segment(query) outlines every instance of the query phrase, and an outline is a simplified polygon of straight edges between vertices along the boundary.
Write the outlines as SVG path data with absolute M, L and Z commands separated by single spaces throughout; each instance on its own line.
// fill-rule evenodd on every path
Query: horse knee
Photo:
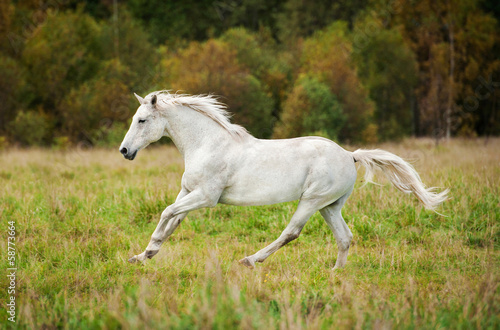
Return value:
M 342 237 L 337 237 L 337 244 L 339 248 L 340 249 L 344 251 L 349 249 L 350 245 L 352 241 L 353 235 L 349 228 L 346 225 L 346 229 L 341 236 Z
M 293 230 L 290 232 L 285 234 L 283 238 L 284 238 L 284 242 L 283 245 L 284 245 L 298 238 L 300 235 L 301 230 Z
M 349 244 L 351 243 L 353 236 L 353 235 L 349 229 L 346 234 L 346 238 L 345 240 L 349 242 Z
M 337 242 L 338 248 L 343 251 L 345 251 L 349 249 L 351 241 L 352 240 L 341 240 Z
M 164 221 L 172 217 L 173 213 L 173 212 L 170 206 L 168 207 L 162 212 L 161 217 L 161 221 Z
M 151 237 L 151 242 L 156 243 L 154 244 L 159 243 L 163 242 L 162 241 L 162 237 L 163 238 L 161 234 L 152 233 L 154 234 Z
M 346 236 L 339 239 L 337 239 L 337 245 L 339 249 L 339 250 L 344 251 L 348 250 L 350 246 L 352 239 L 352 233 L 348 233 Z

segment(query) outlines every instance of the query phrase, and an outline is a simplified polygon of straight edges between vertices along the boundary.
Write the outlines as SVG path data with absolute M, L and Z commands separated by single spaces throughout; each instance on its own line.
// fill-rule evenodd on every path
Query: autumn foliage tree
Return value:
M 219 40 L 210 40 L 204 43 L 193 42 L 186 48 L 162 61 L 162 71 L 168 73 L 165 77 L 165 86 L 174 91 L 188 92 L 192 94 L 211 93 L 222 96 L 221 100 L 228 105 L 229 109 L 234 115 L 234 121 L 244 126 L 251 132 L 259 137 L 267 137 L 271 135 L 273 122 L 272 117 L 272 111 L 273 103 L 260 80 L 250 73 L 250 69 L 238 61 L 236 50 L 223 41 Z
M 136 103 L 133 101 L 126 83 L 129 78 L 128 68 L 121 64 L 119 60 L 115 59 L 103 64 L 102 69 L 105 73 L 87 81 L 82 84 L 77 88 L 71 90 L 58 106 L 58 111 L 61 115 L 63 125 L 61 131 L 64 136 L 69 136 L 78 140 L 76 141 L 83 141 L 95 142 L 103 138 L 107 130 L 111 128 L 114 123 L 127 120 L 131 114 L 128 109 L 133 107 Z M 126 104 L 126 108 L 122 107 Z
M 494 85 L 482 82 L 500 69 L 498 55 L 494 53 L 494 46 L 498 44 L 498 23 L 492 16 L 481 11 L 479 7 L 479 2 L 474 0 L 462 0 L 458 1 L 440 0 L 436 1 L 424 0 L 408 6 L 401 0 L 397 6 L 401 9 L 394 17 L 393 24 L 402 24 L 404 37 L 408 42 L 416 56 L 418 62 L 419 80 L 416 90 L 416 97 L 419 109 L 418 134 L 432 135 L 437 138 L 449 136 L 454 133 L 473 134 L 479 130 L 477 124 L 491 106 L 496 108 L 494 96 Z M 476 96 L 476 89 L 482 85 L 488 89 L 488 97 Z
M 320 82 L 315 77 L 301 76 L 296 82 L 293 89 L 284 103 L 280 123 L 275 127 L 274 137 L 279 138 L 286 138 L 299 136 L 316 135 L 325 137 L 336 140 L 341 130 L 346 122 L 346 117 L 343 112 L 341 105 L 336 96 L 330 90 L 328 86 Z
M 368 92 L 361 82 L 350 56 L 352 45 L 348 38 L 347 24 L 342 23 L 336 23 L 323 30 L 318 32 L 304 42 L 300 72 L 305 73 L 325 84 L 336 97 L 340 104 L 347 122 L 339 132 L 339 138 L 344 141 L 359 141 L 374 142 L 377 137 L 377 128 L 373 121 L 374 106 L 369 97 Z
M 22 118 L 39 122 L 47 119 L 51 124 L 40 143 L 49 141 L 53 138 L 64 136 L 74 143 L 83 141 L 92 145 L 106 139 L 107 132 L 114 124 L 125 123 L 132 114 L 131 91 L 139 89 L 149 89 L 150 82 L 146 74 L 151 68 L 155 54 L 155 50 L 148 41 L 147 35 L 126 13 L 122 13 L 122 22 L 119 30 L 115 31 L 113 24 L 101 24 L 95 19 L 80 9 L 75 12 L 69 11 L 53 15 L 48 15 L 45 21 L 26 42 L 21 57 L 26 72 L 23 90 L 23 106 L 36 109 L 33 114 Z M 7 128 L 17 140 L 21 130 L 18 117 L 15 129 L 12 125 Z M 19 81 L 18 77 L 10 78 L 11 85 Z M 4 71 L 8 74 L 17 68 L 13 67 Z M 32 124 L 26 122 L 26 127 Z M 115 37 L 119 38 L 115 44 Z
M 438 142 L 443 137 L 500 134 L 498 107 L 500 95 L 500 46 L 498 5 L 493 0 L 421 0 L 417 1 L 393 0 L 318 1 L 307 3 L 300 0 L 258 0 L 242 3 L 222 1 L 178 2 L 154 0 L 94 1 L 24 1 L 0 0 L 0 142 L 24 145 L 59 145 L 65 143 L 93 145 L 114 145 L 119 142 L 137 105 L 132 97 L 132 91 L 143 95 L 152 91 L 168 89 L 192 94 L 209 93 L 218 95 L 234 114 L 234 121 L 246 127 L 257 137 L 289 137 L 313 134 L 325 136 L 344 142 L 361 143 L 400 139 L 409 136 L 434 136 Z

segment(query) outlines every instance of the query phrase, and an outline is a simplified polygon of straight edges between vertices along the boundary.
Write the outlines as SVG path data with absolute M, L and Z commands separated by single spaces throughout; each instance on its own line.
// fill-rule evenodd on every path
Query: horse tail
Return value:
M 448 199 L 447 193 L 450 191 L 447 189 L 439 193 L 434 192 L 437 188 L 426 188 L 422 182 L 419 175 L 413 166 L 398 156 L 389 152 L 380 149 L 368 150 L 358 149 L 352 153 L 355 161 L 361 163 L 366 169 L 364 178 L 366 182 L 372 182 L 375 170 L 381 170 L 396 188 L 405 193 L 409 193 L 413 192 L 416 196 L 423 204 L 426 209 L 434 210 L 439 205 L 443 202 Z

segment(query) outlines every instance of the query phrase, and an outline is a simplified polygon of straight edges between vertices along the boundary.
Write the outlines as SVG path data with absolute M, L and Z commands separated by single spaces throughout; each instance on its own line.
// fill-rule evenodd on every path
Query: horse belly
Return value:
M 246 175 L 238 179 L 230 186 L 225 189 L 221 196 L 219 203 L 244 206 L 275 204 L 296 200 L 300 198 L 303 192 L 304 184 L 307 175 L 307 171 L 286 171 L 280 172 L 275 170 L 271 173 L 262 173 L 256 172 L 252 175 Z
M 325 139 L 313 138 L 299 138 L 295 139 L 275 140 L 257 140 L 250 146 L 239 153 L 235 152 L 236 159 L 233 163 L 234 172 L 229 175 L 228 185 L 223 192 L 219 201 L 221 203 L 236 205 L 267 205 L 296 200 L 301 198 L 308 186 L 315 187 L 310 194 L 335 195 L 333 184 L 336 170 L 338 171 L 337 175 L 341 175 L 343 164 L 335 164 L 339 159 L 348 158 L 352 162 L 352 157 L 348 156 L 343 150 L 332 142 Z

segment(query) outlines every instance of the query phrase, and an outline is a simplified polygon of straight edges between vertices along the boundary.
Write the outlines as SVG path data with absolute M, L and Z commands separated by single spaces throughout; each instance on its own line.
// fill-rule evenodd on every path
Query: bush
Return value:
M 58 136 L 60 137 L 55 137 L 52 142 L 52 148 L 55 150 L 64 150 L 62 151 L 68 150 L 71 146 L 71 142 L 69 137 L 65 136 Z
M 7 138 L 8 137 L 2 136 L 0 136 L 0 151 L 7 149 L 9 145 Z
M 17 109 L 19 109 L 23 96 L 21 91 L 24 84 L 24 72 L 21 66 L 18 62 L 11 58 L 0 54 L 0 110 L 0 130 L 4 130 L 6 124 L 15 118 Z
M 79 11 L 49 15 L 45 22 L 38 28 L 34 32 L 28 41 L 22 55 L 22 60 L 30 74 L 26 78 L 35 99 L 31 103 L 41 104 L 47 111 L 56 110 L 56 105 L 68 92 L 94 76 L 98 71 L 100 62 L 103 57 L 104 47 L 99 40 L 102 28 L 93 18 Z
M 28 111 L 19 111 L 13 121 L 9 123 L 8 130 L 11 136 L 17 141 L 24 145 L 42 145 L 46 144 L 49 133 L 51 132 L 52 126 L 48 116 L 42 112 Z
M 111 127 L 114 122 L 124 122 L 132 116 L 131 110 L 136 104 L 129 90 L 123 81 L 127 81 L 128 68 L 124 66 L 117 60 L 113 60 L 106 63 L 103 67 L 103 74 L 90 81 L 87 81 L 78 88 L 71 91 L 64 99 L 59 106 L 59 111 L 62 115 L 62 130 L 65 135 L 70 137 L 73 142 L 87 141 L 93 144 L 100 144 L 102 139 L 106 139 L 106 131 Z
M 109 127 L 103 126 L 95 132 L 100 138 L 95 140 L 95 145 L 98 146 L 110 147 L 114 147 L 118 148 L 125 136 L 127 132 L 128 128 L 125 123 L 119 122 L 113 122 Z

